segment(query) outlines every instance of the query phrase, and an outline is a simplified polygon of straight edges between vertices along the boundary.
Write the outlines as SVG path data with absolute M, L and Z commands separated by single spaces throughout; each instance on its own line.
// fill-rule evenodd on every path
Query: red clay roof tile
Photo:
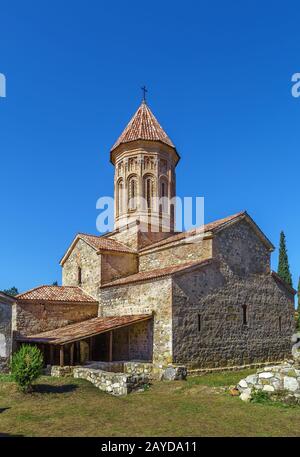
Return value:
M 152 318 L 152 315 L 146 314 L 139 315 L 133 315 L 109 317 L 100 317 L 73 324 L 67 325 L 67 326 L 37 334 L 24 337 L 17 337 L 18 341 L 54 344 L 65 344 L 73 341 L 77 341 L 95 335 L 126 326 L 142 321 L 147 320 Z
M 238 218 L 246 214 L 246 212 L 240 212 L 222 219 L 217 220 L 213 222 L 206 224 L 202 227 L 195 228 L 187 231 L 178 233 L 158 242 L 152 244 L 142 249 L 140 252 L 146 251 L 158 247 L 170 244 L 177 241 L 196 235 L 197 231 L 201 230 L 200 233 L 212 232 L 217 229 Z
M 213 262 L 213 259 L 205 259 L 207 260 L 199 261 L 195 262 L 195 261 L 182 264 L 175 265 L 168 267 L 148 271 L 144 271 L 122 278 L 116 280 L 102 285 L 101 288 L 105 288 L 108 287 L 121 285 L 146 280 L 159 278 L 167 276 L 190 268 L 196 266 L 204 266 L 209 264 Z
M 134 253 L 137 252 L 133 249 L 111 238 L 107 238 L 102 236 L 91 235 L 82 233 L 78 233 L 78 237 L 84 240 L 93 247 L 98 250 L 103 250 L 120 252 L 129 253 Z
M 127 143 L 136 140 L 143 140 L 158 141 L 162 142 L 175 149 L 174 144 L 165 132 L 151 111 L 147 104 L 143 101 L 123 132 L 110 150 L 112 151 L 123 143 Z
M 44 285 L 27 291 L 16 296 L 17 300 L 24 301 L 32 301 L 63 302 L 70 302 L 93 303 L 98 303 L 98 301 L 89 295 L 80 288 L 75 286 L 50 286 Z

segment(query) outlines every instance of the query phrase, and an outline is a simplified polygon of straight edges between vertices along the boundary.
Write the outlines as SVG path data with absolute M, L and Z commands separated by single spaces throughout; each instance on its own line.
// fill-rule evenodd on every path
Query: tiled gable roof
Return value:
M 175 149 L 175 147 L 173 143 L 161 126 L 151 111 L 147 104 L 143 101 L 123 132 L 110 150 L 112 151 L 116 148 L 121 144 L 130 142 L 136 140 L 143 140 L 158 141 L 162 142 Z
M 111 238 L 108 238 L 102 235 L 101 236 L 85 234 L 86 233 L 78 233 L 66 252 L 60 261 L 61 266 L 68 258 L 79 239 L 81 239 L 91 246 L 94 250 L 99 251 L 104 250 L 102 251 L 107 251 L 125 253 L 135 253 L 137 251 Z
M 148 271 L 144 271 L 122 278 L 118 279 L 106 284 L 102 285 L 101 288 L 103 288 L 137 282 L 151 279 L 155 279 L 171 275 L 181 271 L 183 271 L 193 267 L 200 266 L 205 266 L 214 262 L 213 258 L 201 261 L 195 261 L 182 264 L 175 265 L 168 267 Z
M 274 271 L 272 271 L 271 274 L 273 278 L 284 286 L 291 294 L 296 295 L 297 293 L 297 291 L 284 280 Z
M 18 337 L 18 341 L 29 342 L 35 342 L 55 344 L 65 344 L 73 341 L 77 341 L 88 337 L 133 324 L 143 321 L 151 319 L 153 315 L 145 314 L 141 314 L 139 315 L 113 316 L 114 317 L 99 317 L 80 322 L 37 334 L 28 336 Z
M 80 288 L 75 286 L 52 286 L 44 285 L 39 287 L 29 290 L 16 296 L 17 300 L 24 301 L 32 301 L 63 302 L 71 302 L 94 303 L 99 303 L 94 298 L 89 295 Z
M 99 236 L 80 233 L 77 236 L 85 241 L 97 250 L 118 251 L 118 252 L 131 253 L 135 253 L 136 251 L 121 243 L 111 238 L 107 238 L 103 236 Z
M 246 211 L 243 211 L 232 215 L 225 218 L 220 219 L 207 224 L 202 227 L 195 228 L 187 231 L 178 233 L 158 242 L 152 244 L 144 248 L 139 252 L 145 252 L 157 248 L 171 244 L 193 236 L 197 235 L 197 233 L 203 233 L 214 232 L 223 228 L 235 221 L 246 218 L 252 225 L 255 229 L 259 235 L 269 247 L 271 249 L 275 248 L 272 244 L 263 233 L 257 225 L 248 214 Z
M 200 228 L 194 229 L 188 230 L 184 232 L 180 232 L 165 239 L 158 242 L 152 244 L 141 250 L 142 252 L 154 248 L 162 246 L 179 241 L 186 238 L 190 237 L 196 234 L 196 231 Z M 203 233 L 208 232 L 214 231 L 215 229 L 219 228 L 227 223 L 232 221 L 246 213 L 244 212 L 240 212 L 233 215 L 215 221 L 204 225 L 203 227 L 200 227 Z
M 12 304 L 15 300 L 15 296 L 10 295 L 2 291 L 0 291 L 0 302 L 10 303 Z

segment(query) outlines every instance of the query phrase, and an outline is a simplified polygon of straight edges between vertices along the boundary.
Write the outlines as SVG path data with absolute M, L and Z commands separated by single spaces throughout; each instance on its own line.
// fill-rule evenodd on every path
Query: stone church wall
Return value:
M 114 253 L 112 254 L 101 254 L 101 284 L 104 284 L 122 277 L 137 273 L 138 269 L 138 259 L 136 254 Z
M 137 314 L 149 314 L 154 313 L 153 332 L 153 361 L 157 364 L 166 364 L 172 361 L 172 321 L 171 298 L 171 278 L 164 278 L 155 280 L 128 284 L 120 286 L 108 287 L 104 287 L 100 289 L 99 298 L 99 315 L 104 317 L 109 316 Z M 139 352 L 145 351 L 145 342 L 140 339 L 140 343 L 133 357 L 139 357 Z M 138 334 L 131 337 L 138 341 Z
M 118 231 L 112 232 L 109 237 L 133 249 L 138 249 L 138 227 L 136 224 L 132 224 L 129 228 L 125 229 L 121 229 Z
M 11 353 L 12 347 L 12 334 L 11 330 L 12 312 L 12 304 L 5 301 L 2 301 L 0 296 L 0 372 L 6 368 L 9 357 Z
M 152 321 L 147 320 L 114 331 L 113 336 L 113 360 L 118 361 L 134 360 L 143 361 L 148 361 L 152 360 L 153 333 L 152 328 Z
M 84 241 L 79 239 L 76 245 L 62 267 L 62 285 L 67 286 L 79 286 L 87 293 L 95 298 L 98 296 L 98 289 L 100 282 L 100 261 L 101 263 L 100 255 Z M 81 267 L 81 274 L 82 282 L 80 286 L 78 283 L 78 267 Z
M 140 254 L 139 259 L 139 265 L 140 271 L 147 271 L 186 263 L 195 261 L 201 261 L 212 257 L 212 239 L 204 239 L 200 241 L 193 243 L 182 242 L 181 244 L 166 247 Z
M 275 280 L 271 274 L 254 274 L 244 277 L 233 275 L 226 276 L 216 263 L 195 272 L 178 276 L 173 282 L 173 354 L 175 363 L 185 363 L 192 367 L 218 367 L 240 365 L 260 362 L 281 360 L 290 355 L 291 347 L 290 339 L 294 329 L 294 296 Z M 246 323 L 244 319 L 244 311 L 246 315 Z
M 16 306 L 16 311 L 13 326 L 13 330 L 24 336 L 30 335 L 65 326 L 69 324 L 78 322 L 92 318 L 97 317 L 98 309 L 98 305 L 96 304 L 73 303 L 75 304 L 65 303 L 26 303 L 18 302 Z
M 153 322 L 149 320 L 147 321 L 143 321 L 134 325 L 130 326 L 129 343 L 129 360 L 143 360 L 148 361 L 152 360 L 153 336 Z
M 126 229 L 121 229 L 118 231 L 112 233 L 109 237 L 126 245 L 136 250 L 144 248 L 149 245 L 153 243 L 158 242 L 172 235 L 172 233 L 164 232 L 157 230 L 149 230 L 146 224 L 140 223 L 142 224 L 132 224 Z
M 251 274 L 255 273 L 266 273 L 270 272 L 270 257 L 271 253 L 269 248 L 262 242 L 253 229 L 246 221 L 243 220 L 224 229 L 215 235 L 213 241 L 213 257 L 221 261 L 222 267 L 227 274 L 235 274 L 241 277 L 246 277 Z

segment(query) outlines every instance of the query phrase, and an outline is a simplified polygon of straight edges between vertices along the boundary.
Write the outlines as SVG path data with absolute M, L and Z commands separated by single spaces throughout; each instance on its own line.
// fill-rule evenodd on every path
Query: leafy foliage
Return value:
M 11 372 L 12 376 L 15 381 L 19 386 L 23 392 L 30 392 L 32 389 L 32 385 L 33 381 L 37 379 L 41 374 L 42 369 L 43 365 L 43 357 L 41 351 L 35 346 L 26 345 L 22 345 L 18 352 L 13 355 L 11 363 Z
M 3 292 L 7 294 L 12 296 L 16 296 L 19 292 L 17 288 L 14 286 L 9 289 L 3 290 Z
M 286 240 L 285 235 L 283 231 L 281 231 L 280 236 L 279 258 L 278 269 L 278 275 L 288 284 L 292 287 L 293 286 L 292 281 L 292 276 L 291 276 L 286 245 Z
M 251 402 L 256 403 L 266 403 L 270 402 L 270 398 L 268 393 L 265 391 L 260 390 L 256 390 L 252 393 L 252 397 Z

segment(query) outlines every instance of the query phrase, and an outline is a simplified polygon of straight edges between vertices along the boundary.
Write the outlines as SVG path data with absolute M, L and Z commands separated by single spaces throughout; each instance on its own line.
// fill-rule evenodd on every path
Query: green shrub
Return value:
M 256 390 L 252 393 L 252 397 L 251 401 L 254 403 L 266 403 L 270 402 L 270 398 L 269 394 L 265 391 L 260 390 Z
M 18 352 L 13 355 L 11 363 L 11 373 L 14 380 L 19 386 L 23 392 L 28 392 L 32 390 L 32 385 L 33 381 L 37 379 L 41 374 L 42 369 L 43 365 L 43 357 L 41 351 L 35 346 L 26 345 L 22 345 Z

